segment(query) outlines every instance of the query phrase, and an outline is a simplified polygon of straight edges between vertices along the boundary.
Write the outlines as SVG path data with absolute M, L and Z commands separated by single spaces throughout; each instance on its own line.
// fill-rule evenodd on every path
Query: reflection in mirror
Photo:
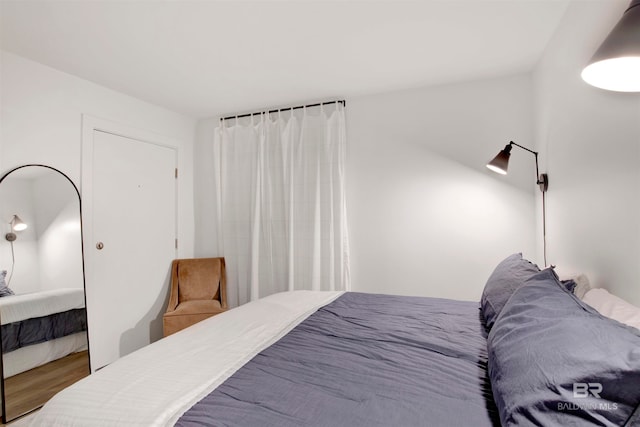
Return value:
M 0 224 L 2 232 L 0 239 L 0 323 L 2 383 L 2 419 L 3 424 L 41 406 L 57 392 L 89 374 L 89 363 L 83 270 L 80 196 L 77 189 L 67 176 L 53 168 L 40 165 L 27 165 L 9 172 L 0 181 Z

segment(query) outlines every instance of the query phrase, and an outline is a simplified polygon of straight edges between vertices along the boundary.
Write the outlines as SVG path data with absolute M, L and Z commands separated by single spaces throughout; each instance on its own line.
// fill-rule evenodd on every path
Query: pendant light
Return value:
M 640 0 L 632 0 L 629 6 L 618 23 L 613 29 L 595 53 L 589 63 L 584 69 L 581 75 L 584 81 L 593 86 L 607 90 L 623 92 L 640 92 Z

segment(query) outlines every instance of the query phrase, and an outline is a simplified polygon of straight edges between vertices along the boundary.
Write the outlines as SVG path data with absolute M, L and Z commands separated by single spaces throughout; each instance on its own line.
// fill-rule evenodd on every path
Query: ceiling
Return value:
M 0 0 L 1 45 L 3 49 L 118 91 L 193 117 L 210 117 L 331 98 L 346 98 L 385 91 L 498 76 L 528 71 L 535 65 L 559 23 L 570 0 L 497 0 L 349 1 L 253 1 L 119 0 L 68 1 Z

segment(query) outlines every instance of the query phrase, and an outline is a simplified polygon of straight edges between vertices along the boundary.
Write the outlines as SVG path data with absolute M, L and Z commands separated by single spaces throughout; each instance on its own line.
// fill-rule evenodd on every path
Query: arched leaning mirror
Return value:
M 80 195 L 77 188 L 67 176 L 56 169 L 41 165 L 26 165 L 10 171 L 0 179 L 0 330 L 2 356 L 0 364 L 2 371 L 2 422 L 7 422 L 39 408 L 57 392 L 90 373 L 89 360 L 82 240 Z

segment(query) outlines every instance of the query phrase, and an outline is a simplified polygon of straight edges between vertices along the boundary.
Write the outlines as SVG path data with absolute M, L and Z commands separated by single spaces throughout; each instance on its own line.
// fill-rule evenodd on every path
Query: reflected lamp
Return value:
M 17 239 L 17 235 L 13 231 L 23 231 L 28 228 L 27 224 L 22 221 L 20 217 L 16 214 L 14 214 L 13 217 L 9 223 L 12 231 L 6 234 L 5 236 L 6 240 L 12 242 Z

